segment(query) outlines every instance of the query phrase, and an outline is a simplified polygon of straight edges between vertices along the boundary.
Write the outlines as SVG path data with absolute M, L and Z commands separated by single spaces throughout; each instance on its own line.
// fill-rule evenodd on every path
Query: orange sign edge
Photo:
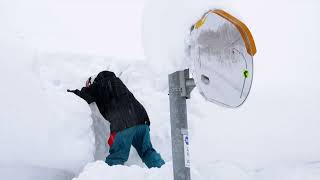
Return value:
M 220 9 L 216 9 L 209 12 L 214 13 L 224 18 L 233 24 L 239 31 L 245 43 L 246 48 L 249 55 L 254 56 L 256 53 L 257 52 L 255 43 L 252 35 L 250 31 L 246 25 L 242 22 L 230 14 Z

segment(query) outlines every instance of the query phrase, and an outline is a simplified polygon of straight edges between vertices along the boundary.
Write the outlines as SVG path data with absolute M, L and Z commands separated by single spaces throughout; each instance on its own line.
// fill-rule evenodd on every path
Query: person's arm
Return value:
M 88 86 L 90 87 L 84 87 L 80 90 L 77 89 L 73 90 L 69 90 L 68 88 L 67 92 L 70 92 L 75 94 L 83 99 L 89 104 L 91 104 L 91 103 L 96 101 L 95 98 L 95 86 L 93 85 Z

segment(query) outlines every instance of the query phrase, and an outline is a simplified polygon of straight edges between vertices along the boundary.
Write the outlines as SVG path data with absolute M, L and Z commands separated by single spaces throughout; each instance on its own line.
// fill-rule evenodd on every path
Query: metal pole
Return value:
M 190 94 L 192 90 L 195 86 L 194 80 L 189 78 L 189 70 L 187 69 L 183 71 L 178 71 L 169 75 L 169 88 L 170 110 L 171 128 L 172 148 L 173 168 L 174 176 L 174 180 L 190 180 L 190 169 L 189 146 L 188 128 L 187 117 L 187 112 L 186 99 L 190 99 Z

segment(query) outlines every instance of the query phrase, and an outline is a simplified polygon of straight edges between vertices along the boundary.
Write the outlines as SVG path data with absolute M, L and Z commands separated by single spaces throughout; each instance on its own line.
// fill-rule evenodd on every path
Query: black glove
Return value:
M 67 92 L 70 92 L 75 94 L 78 95 L 80 94 L 80 91 L 77 89 L 73 90 L 67 89 Z
M 94 102 L 93 96 L 92 98 L 89 93 L 88 94 L 85 88 L 81 88 L 83 89 L 81 91 L 77 89 L 73 90 L 71 90 L 67 89 L 67 92 L 70 92 L 75 94 L 83 99 L 89 104 L 93 102 Z

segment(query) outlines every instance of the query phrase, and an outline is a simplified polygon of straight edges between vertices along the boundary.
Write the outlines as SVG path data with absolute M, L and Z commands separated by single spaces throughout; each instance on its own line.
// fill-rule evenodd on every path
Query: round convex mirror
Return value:
M 251 87 L 253 76 L 253 57 L 256 52 L 255 44 L 251 34 L 247 27 L 240 21 L 231 15 L 221 10 L 211 10 L 203 15 L 203 17 L 191 27 L 189 46 L 189 58 L 191 61 L 191 70 L 197 86 L 201 94 L 209 101 L 229 107 L 238 107 L 242 105 L 248 97 Z

